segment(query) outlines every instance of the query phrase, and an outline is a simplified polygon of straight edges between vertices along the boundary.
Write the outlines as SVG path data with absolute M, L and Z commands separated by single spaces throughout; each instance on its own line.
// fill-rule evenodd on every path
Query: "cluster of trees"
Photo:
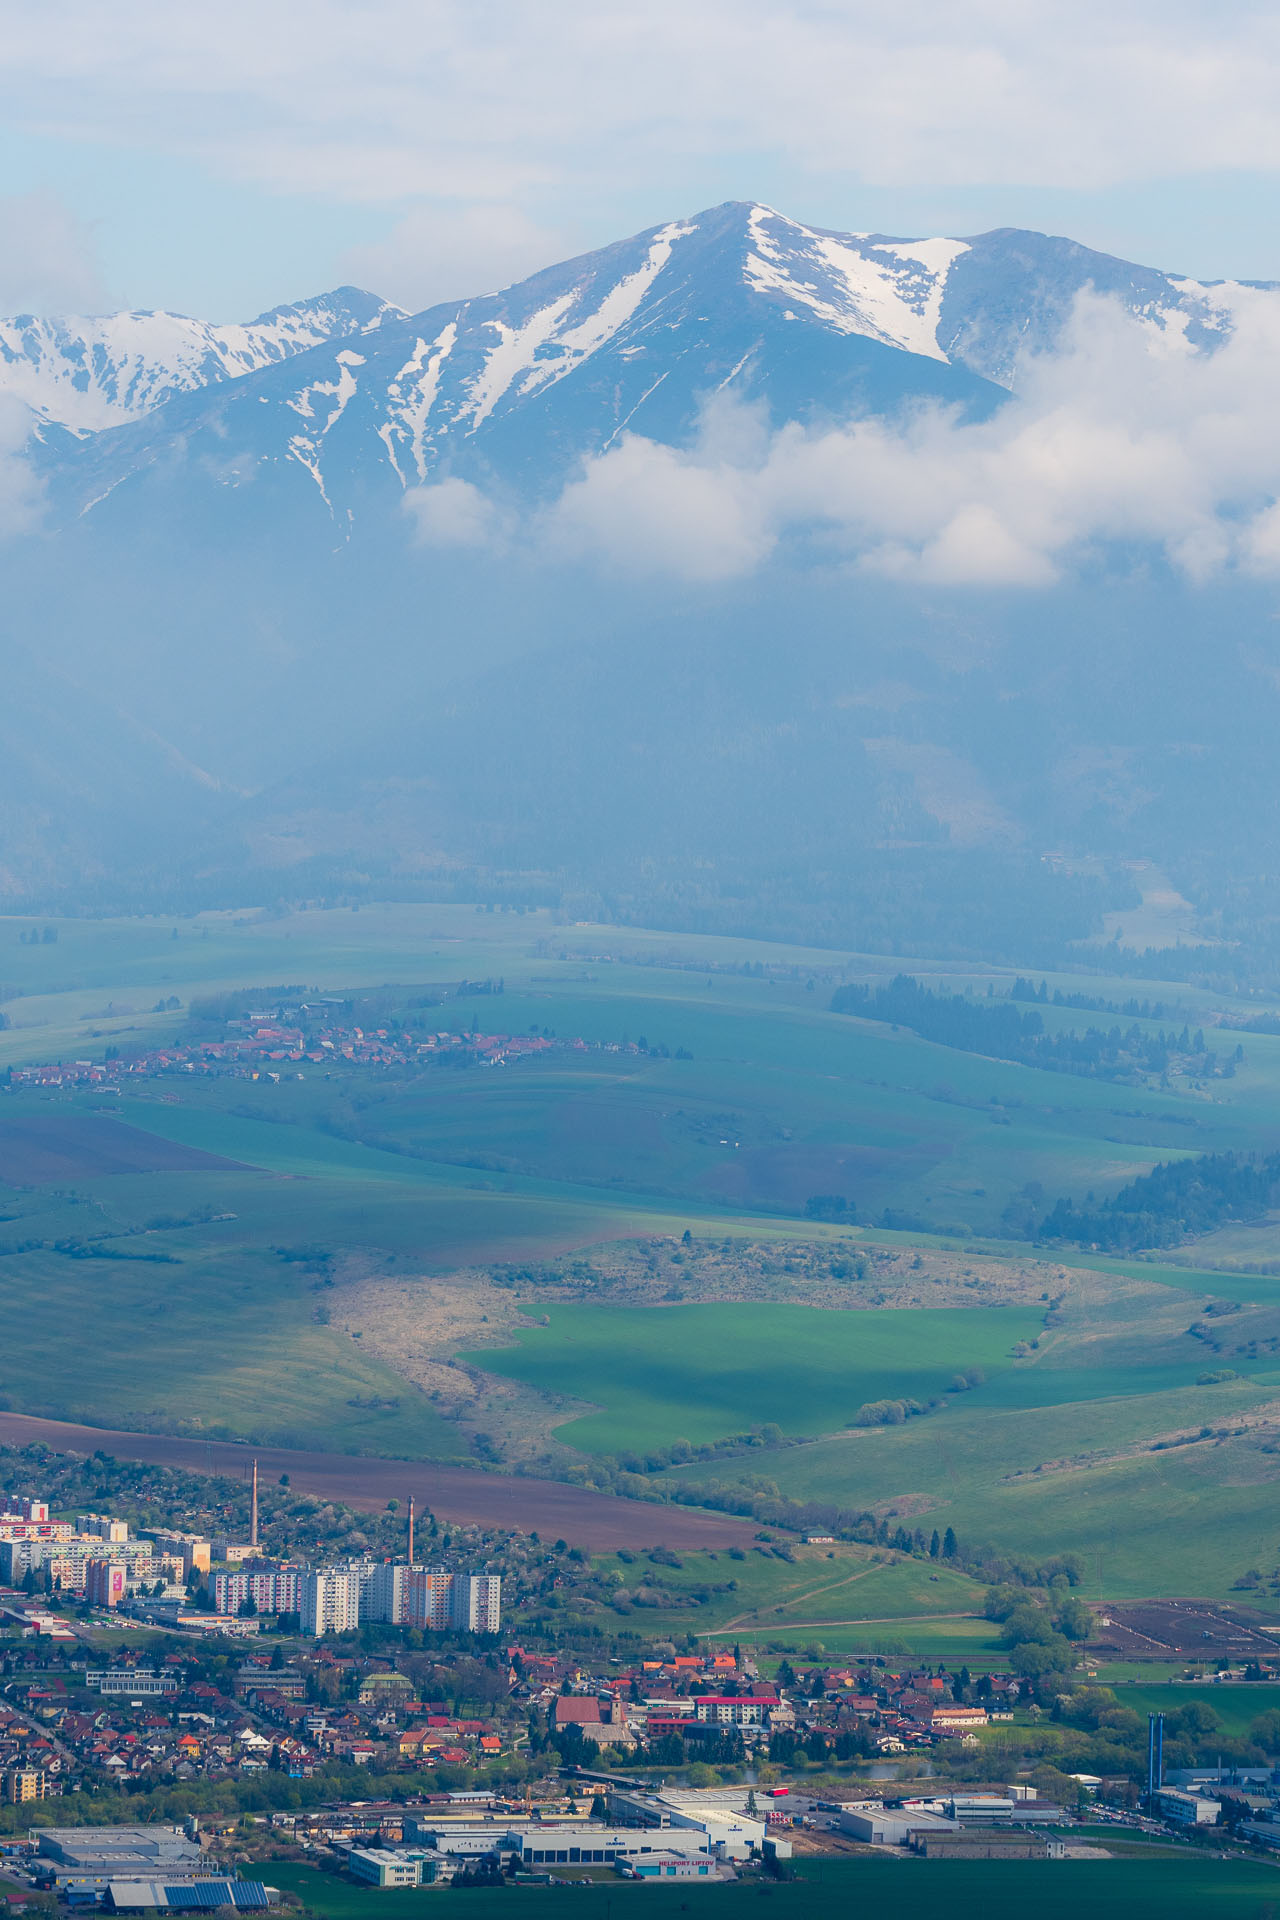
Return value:
M 853 1224 L 857 1222 L 858 1214 L 855 1202 L 843 1195 L 811 1195 L 805 1200 L 804 1213 L 806 1218 L 836 1223 Z
M 669 1768 L 682 1767 L 690 1763 L 708 1768 L 738 1767 L 744 1764 L 747 1758 L 741 1733 L 735 1728 L 728 1727 L 686 1737 L 674 1732 L 658 1735 L 637 1749 L 629 1764 Z
M 1011 1000 L 1083 1011 L 1102 1012 L 1132 1019 L 1136 1018 L 1162 1020 L 1167 1017 L 1173 1017 L 1178 1009 L 1161 1001 L 1139 1000 L 1135 998 L 1119 1003 L 1077 992 L 1065 994 L 1059 989 L 1049 992 L 1046 981 L 1042 979 L 1038 987 L 1029 979 L 1017 977 L 1009 995 Z
M 1137 1025 L 1048 1033 L 1037 1009 L 1021 1012 L 1011 999 L 981 999 L 929 990 L 912 976 L 899 974 L 886 986 L 873 988 L 853 983 L 837 989 L 830 1002 L 832 1010 L 904 1027 L 930 1041 L 962 1051 L 1088 1077 L 1119 1080 L 1135 1074 L 1162 1077 L 1176 1061 L 1187 1060 L 1203 1075 L 1233 1074 L 1242 1051 L 1220 1065 L 1217 1055 L 1207 1049 L 1203 1032 L 1149 1031 Z
M 892 954 L 979 956 L 1054 970 L 1078 957 L 1073 943 L 1099 929 L 1106 911 L 1135 903 L 1130 876 L 1069 874 L 1052 870 L 1036 856 L 957 849 L 949 845 L 878 848 L 843 844 L 798 876 L 795 860 L 762 861 L 758 839 L 752 839 L 750 854 L 739 858 L 730 850 L 709 869 L 655 870 L 652 860 L 627 869 L 612 844 L 608 862 L 558 898 L 566 919 L 755 938 L 825 948 Z M 409 896 L 409 883 L 390 873 L 375 881 L 378 900 Z M 923 815 L 913 823 L 913 833 L 927 833 L 929 824 Z M 462 897 L 466 882 L 460 873 L 453 897 Z
M 1043 1220 L 1036 1233 L 1038 1240 L 1071 1242 L 1116 1252 L 1173 1246 L 1231 1222 L 1257 1219 L 1280 1203 L 1280 1154 L 1260 1155 L 1231 1151 L 1180 1162 L 1162 1163 L 1099 1204 L 1091 1192 L 1079 1206 L 1069 1198 L 1060 1198 Z
M 1098 1685 L 1064 1689 L 1052 1702 L 1052 1720 L 1087 1737 L 1075 1746 L 1072 1762 L 1100 1774 L 1125 1774 L 1140 1781 L 1145 1772 L 1148 1731 L 1147 1717 L 1121 1705 L 1113 1690 Z M 1230 1735 L 1213 1706 L 1202 1700 L 1194 1700 L 1164 1716 L 1164 1755 L 1166 1771 L 1221 1760 L 1228 1765 L 1272 1765 L 1280 1751 L 1280 1712 L 1270 1710 L 1254 1718 L 1243 1737 Z
M 1002 1624 L 1001 1642 L 1009 1651 L 1011 1670 L 1050 1694 L 1070 1684 L 1060 1677 L 1070 1674 L 1078 1659 L 1077 1644 L 1089 1638 L 1093 1628 L 1093 1614 L 1080 1598 L 1062 1586 L 1051 1588 L 1046 1596 L 1031 1596 L 1026 1589 L 1002 1584 L 989 1590 L 984 1609 L 987 1617 Z
M 771 1735 L 768 1750 L 769 1762 L 790 1767 L 806 1762 L 815 1766 L 829 1765 L 833 1761 L 847 1763 L 870 1757 L 875 1750 L 868 1732 L 861 1726 L 831 1734 L 815 1729 L 800 1734 L 792 1730 L 781 1729 Z
M 924 1415 L 934 1403 L 928 1406 L 914 1399 L 882 1399 L 862 1404 L 854 1416 L 852 1424 L 861 1427 L 903 1424 L 907 1419 Z
M 886 986 L 845 985 L 837 989 L 831 999 L 831 1010 L 905 1027 L 927 1039 L 961 1050 L 1014 1060 L 1029 1058 L 1035 1042 L 1044 1036 L 1044 1023 L 1037 1011 L 1022 1013 L 1007 1001 L 979 1000 L 960 994 L 943 994 L 926 988 L 912 976 L 899 974 Z

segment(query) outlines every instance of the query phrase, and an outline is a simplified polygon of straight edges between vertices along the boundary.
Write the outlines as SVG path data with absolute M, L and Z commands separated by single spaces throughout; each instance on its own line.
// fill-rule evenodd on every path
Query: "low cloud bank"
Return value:
M 1014 396 L 986 421 L 968 424 L 953 411 L 925 405 L 896 423 L 865 419 L 822 430 L 767 430 L 758 411 L 720 397 L 706 409 L 694 445 L 678 450 L 631 434 L 588 463 L 551 506 L 517 520 L 460 479 L 414 490 L 409 502 L 423 540 L 435 545 L 530 547 L 557 559 L 578 558 L 620 573 L 712 582 L 746 577 L 783 547 L 803 545 L 814 558 L 892 577 L 950 586 L 1044 587 L 1117 545 L 1161 555 L 1193 583 L 1232 569 L 1258 576 L 1280 575 L 1280 296 L 1258 291 L 1238 301 L 1233 332 L 1210 353 L 1093 295 L 1082 297 L 1055 353 L 1027 361 Z
M 43 490 L 26 457 L 31 431 L 31 415 L 24 404 L 12 396 L 0 394 L 0 540 L 32 531 L 37 525 L 43 503 Z

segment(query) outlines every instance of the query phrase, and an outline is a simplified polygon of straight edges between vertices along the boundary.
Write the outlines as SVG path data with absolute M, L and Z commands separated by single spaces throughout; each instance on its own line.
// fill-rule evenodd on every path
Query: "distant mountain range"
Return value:
M 0 386 L 26 401 L 40 422 L 59 423 L 83 438 L 74 449 L 58 441 L 48 471 L 77 511 L 161 472 L 169 500 L 177 476 L 191 496 L 271 478 L 342 520 L 363 495 L 452 473 L 539 492 L 626 430 L 668 443 L 686 438 L 704 398 L 725 389 L 765 401 L 775 421 L 891 411 L 911 399 L 932 398 L 983 410 L 1015 382 L 1020 355 L 1051 349 L 1078 293 L 1092 287 L 1156 326 L 1207 344 L 1229 329 L 1241 287 L 1204 284 L 1128 264 L 1063 240 L 1007 228 L 968 239 L 912 240 L 811 229 L 757 204 L 731 203 L 545 270 L 507 290 L 410 315 L 352 287 L 267 314 L 246 326 L 217 328 L 165 314 L 127 314 L 94 321 L 0 323 Z
M 1107 295 L 1161 338 L 1211 352 L 1258 289 L 1194 282 L 1028 231 L 918 240 L 815 230 L 756 204 L 730 203 L 550 268 L 504 291 L 411 314 L 351 287 L 226 328 L 164 314 L 0 322 L 0 389 L 26 404 L 46 510 L 40 532 L 8 543 L 0 568 L 18 695 L 0 715 L 0 900 L 228 899 L 409 888 L 591 900 L 595 910 L 958 950 L 1014 942 L 1019 919 L 1059 946 L 1132 891 L 1127 862 L 1157 858 L 1210 906 L 1215 845 L 1226 835 L 1239 872 L 1262 870 L 1279 677 L 1270 615 L 1245 588 L 1195 596 L 1148 569 L 1039 596 L 946 595 L 876 583 L 822 563 L 780 562 L 745 588 L 614 587 L 586 569 L 504 553 L 423 551 L 402 502 L 415 487 L 451 477 L 474 481 L 500 502 L 538 503 L 626 433 L 681 447 L 717 393 L 754 403 L 774 425 L 892 416 L 931 400 L 978 420 L 1003 406 L 1029 354 L 1051 352 L 1082 291 Z M 1238 644 L 1204 676 L 1225 621 Z

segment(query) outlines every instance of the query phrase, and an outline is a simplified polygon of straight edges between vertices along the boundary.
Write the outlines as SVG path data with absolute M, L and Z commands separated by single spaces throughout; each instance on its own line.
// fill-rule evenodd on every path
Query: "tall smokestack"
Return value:
M 258 1462 L 255 1456 L 252 1465 L 251 1521 L 250 1532 L 250 1545 L 256 1548 L 259 1542 L 258 1495 Z
M 414 1497 L 410 1494 L 408 1504 L 408 1561 L 409 1565 L 414 1565 Z

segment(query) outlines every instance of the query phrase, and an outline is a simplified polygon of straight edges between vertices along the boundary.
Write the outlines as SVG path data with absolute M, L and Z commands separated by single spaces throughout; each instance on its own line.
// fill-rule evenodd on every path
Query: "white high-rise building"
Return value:
M 373 1601 L 375 1580 L 382 1569 L 381 1563 L 368 1560 L 346 1562 L 341 1569 L 355 1582 L 358 1593 L 360 1617 L 364 1619 L 370 1618 Z
M 370 1585 L 369 1603 L 364 1616 L 375 1621 L 402 1625 L 406 1618 L 407 1594 L 407 1580 L 414 1570 L 402 1563 L 386 1562 L 377 1567 Z
M 498 1631 L 501 1617 L 501 1580 L 498 1574 L 455 1572 L 443 1567 L 428 1567 L 398 1563 L 351 1562 L 343 1566 L 311 1571 L 302 1582 L 301 1610 L 302 1631 L 312 1634 L 343 1631 L 367 1620 L 432 1631 L 458 1630 L 485 1633 Z
M 453 1576 L 449 1623 L 456 1629 L 483 1633 L 499 1631 L 501 1617 L 501 1577 L 488 1573 L 472 1574 L 458 1573 Z
M 129 1536 L 128 1524 L 125 1520 L 93 1513 L 78 1515 L 76 1522 L 76 1530 L 80 1535 L 93 1537 L 113 1543 L 126 1541 Z
M 370 1583 L 367 1606 L 362 1594 L 362 1617 L 421 1629 L 444 1630 L 451 1624 L 450 1602 L 456 1576 L 447 1569 L 397 1563 L 386 1563 L 377 1567 Z
M 301 1629 L 303 1633 L 317 1637 L 329 1632 L 342 1632 L 357 1628 L 360 1620 L 360 1576 L 345 1567 L 309 1570 L 303 1581 L 300 1602 Z

